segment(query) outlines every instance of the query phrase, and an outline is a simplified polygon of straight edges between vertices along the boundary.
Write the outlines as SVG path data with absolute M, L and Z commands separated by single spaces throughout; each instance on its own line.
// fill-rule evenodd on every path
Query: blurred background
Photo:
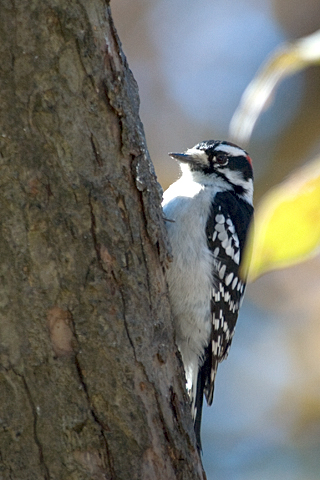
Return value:
M 203 442 L 203 461 L 208 480 L 320 480 L 320 256 L 299 265 L 267 274 L 248 286 L 229 358 L 219 366 L 213 407 L 204 406 L 202 434 Z M 149 149 L 160 184 L 165 190 L 179 175 L 178 166 L 166 154 L 170 151 L 181 152 L 202 140 L 215 139 L 228 139 L 229 124 L 243 92 L 263 62 L 278 45 L 311 33 L 320 28 L 320 0 L 210 0 L 115 0 L 111 5 L 114 20 L 130 66 L 139 85 L 142 119 Z M 255 204 L 274 185 L 278 183 L 296 168 L 320 153 L 320 67 L 312 67 L 284 81 L 276 93 L 268 110 L 260 117 L 249 144 L 245 146 L 253 160 L 256 183 Z

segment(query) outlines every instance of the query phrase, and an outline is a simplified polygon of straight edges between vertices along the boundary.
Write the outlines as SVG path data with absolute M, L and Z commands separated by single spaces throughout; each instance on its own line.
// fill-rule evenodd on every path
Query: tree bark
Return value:
M 128 67 L 112 22 L 109 5 L 101 0 L 1 0 L 0 28 L 1 110 L 0 139 L 0 212 L 1 216 L 0 243 L 1 286 L 0 299 L 0 479 L 153 479 L 201 479 L 204 475 L 196 449 L 181 364 L 176 354 L 164 273 L 165 264 L 168 258 L 166 238 L 160 205 L 161 195 L 146 148 L 143 130 L 138 114 L 139 105 L 137 87 Z

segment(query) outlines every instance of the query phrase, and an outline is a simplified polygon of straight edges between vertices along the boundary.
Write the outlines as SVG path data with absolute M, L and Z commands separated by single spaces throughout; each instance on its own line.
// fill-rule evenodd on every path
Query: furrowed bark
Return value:
M 204 476 L 196 449 L 181 364 L 176 354 L 164 273 L 169 254 L 160 204 L 161 194 L 146 147 L 143 128 L 138 115 L 139 103 L 137 86 L 129 69 L 113 24 L 108 3 L 101 1 L 1 0 L 0 86 L 0 212 L 1 216 L 0 239 L 0 479 L 200 479 Z

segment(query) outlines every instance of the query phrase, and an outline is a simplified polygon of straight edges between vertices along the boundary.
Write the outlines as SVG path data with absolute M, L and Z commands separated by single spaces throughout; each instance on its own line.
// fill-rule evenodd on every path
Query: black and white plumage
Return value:
M 167 271 L 167 276 L 177 344 L 181 354 L 185 370 L 187 390 L 189 394 L 198 448 L 201 449 L 200 431 L 203 399 L 204 393 L 210 406 L 213 400 L 214 382 L 218 363 L 227 358 L 245 288 L 245 279 L 241 279 L 239 270 L 248 229 L 253 213 L 252 199 L 253 193 L 253 174 L 251 160 L 247 153 L 239 147 L 228 142 L 211 140 L 202 142 L 182 153 L 170 153 L 169 155 L 180 162 L 182 177 L 169 187 L 164 194 L 163 207 L 168 232 L 172 247 L 173 260 Z

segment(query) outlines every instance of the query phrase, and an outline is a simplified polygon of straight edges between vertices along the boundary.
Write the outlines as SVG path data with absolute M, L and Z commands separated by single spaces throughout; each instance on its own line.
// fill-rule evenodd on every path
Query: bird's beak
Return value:
M 168 155 L 172 158 L 177 160 L 183 163 L 195 163 L 195 159 L 193 156 L 186 153 L 169 153 Z

